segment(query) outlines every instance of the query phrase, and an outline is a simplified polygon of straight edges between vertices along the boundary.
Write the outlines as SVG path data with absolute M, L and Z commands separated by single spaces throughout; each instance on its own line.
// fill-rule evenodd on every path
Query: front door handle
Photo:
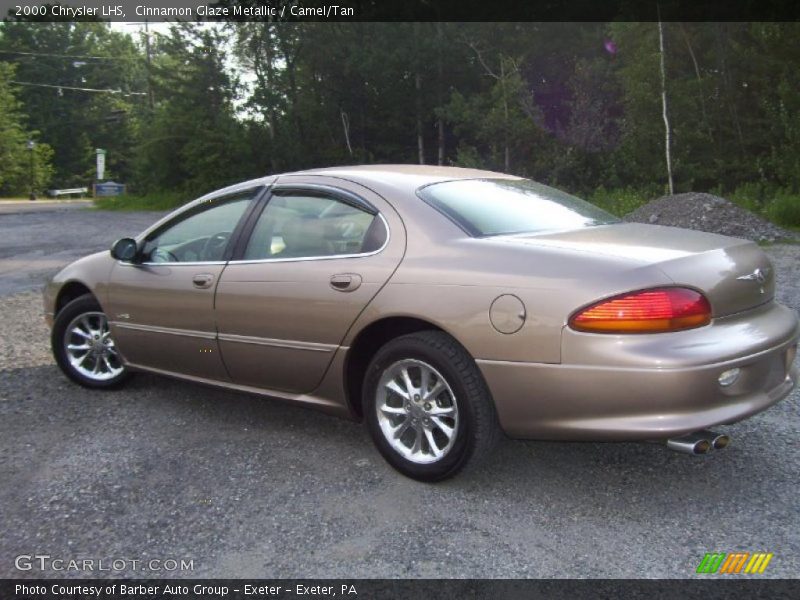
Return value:
M 347 273 L 345 274 L 338 274 L 331 277 L 330 284 L 333 289 L 344 292 L 350 292 L 355 290 L 362 284 L 362 277 L 357 274 Z
M 209 287 L 213 284 L 214 277 L 212 274 L 204 273 L 199 274 L 195 274 L 192 279 L 193 287 L 204 289 Z

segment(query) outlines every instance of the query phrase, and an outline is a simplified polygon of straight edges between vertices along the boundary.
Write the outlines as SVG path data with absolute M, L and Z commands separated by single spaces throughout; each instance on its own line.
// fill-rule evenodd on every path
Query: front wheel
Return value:
M 56 316 L 51 335 L 51 343 L 54 356 L 58 365 L 67 377 L 84 387 L 93 388 L 108 388 L 120 385 L 130 374 L 122 361 L 110 332 L 107 318 L 94 297 L 90 295 L 84 295 L 68 303 Z
M 403 336 L 389 342 L 378 351 L 369 366 L 365 379 L 363 402 L 367 426 L 377 448 L 388 462 L 403 474 L 422 481 L 436 481 L 452 477 L 468 464 L 485 458 L 491 451 L 499 436 L 499 427 L 490 393 L 474 361 L 463 347 L 446 333 L 435 331 L 424 331 Z

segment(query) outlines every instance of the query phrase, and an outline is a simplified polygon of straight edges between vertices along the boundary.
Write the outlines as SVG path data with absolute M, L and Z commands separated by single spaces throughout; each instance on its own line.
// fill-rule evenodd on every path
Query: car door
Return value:
M 273 187 L 258 218 L 252 220 L 252 229 L 220 278 L 216 298 L 216 312 L 220 350 L 231 378 L 237 384 L 293 393 L 308 393 L 318 385 L 346 333 L 359 314 L 388 280 L 401 261 L 405 248 L 405 233 L 400 218 L 385 200 L 358 184 L 317 176 L 280 177 Z
M 117 262 L 112 270 L 108 297 L 110 324 L 117 346 L 130 365 L 214 380 L 228 380 L 217 346 L 214 316 L 214 293 L 228 257 L 227 253 L 263 187 L 256 188 L 204 201 L 188 209 L 154 230 L 139 241 L 139 258 L 133 263 Z

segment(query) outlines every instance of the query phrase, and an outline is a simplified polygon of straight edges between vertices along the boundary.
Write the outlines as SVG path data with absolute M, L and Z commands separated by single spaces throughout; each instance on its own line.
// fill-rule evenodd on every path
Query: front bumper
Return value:
M 52 278 L 45 284 L 43 291 L 43 302 L 44 318 L 48 329 L 52 329 L 53 323 L 54 323 L 56 299 L 60 285 L 56 284 Z
M 477 361 L 493 395 L 501 426 L 509 436 L 518 438 L 598 441 L 659 440 L 723 424 L 733 423 L 764 410 L 789 394 L 798 381 L 797 361 L 790 362 L 800 334 L 800 324 L 794 312 L 778 304 L 771 303 L 756 309 L 714 321 L 710 326 L 677 333 L 627 336 L 577 333 L 566 329 L 562 341 L 562 356 L 573 361 L 559 364 L 521 363 L 484 360 Z M 725 389 L 718 384 L 718 377 L 722 372 L 736 367 L 742 370 L 736 383 Z

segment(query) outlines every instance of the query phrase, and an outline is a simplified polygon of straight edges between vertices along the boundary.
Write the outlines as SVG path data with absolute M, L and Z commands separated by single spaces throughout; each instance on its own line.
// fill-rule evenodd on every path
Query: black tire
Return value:
M 124 365 L 120 374 L 109 378 L 101 380 L 88 377 L 75 368 L 71 363 L 65 347 L 65 336 L 67 336 L 67 329 L 76 318 L 89 313 L 104 313 L 96 299 L 91 294 L 86 294 L 71 301 L 56 315 L 51 333 L 51 346 L 54 357 L 60 369 L 68 378 L 84 387 L 94 389 L 106 389 L 118 387 L 131 376 L 129 371 Z
M 363 403 L 366 425 L 376 446 L 385 459 L 396 469 L 410 478 L 428 482 L 440 481 L 454 476 L 468 465 L 472 465 L 490 455 L 501 434 L 491 394 L 474 360 L 458 342 L 445 333 L 437 331 L 422 331 L 399 337 L 385 344 L 374 356 L 366 372 L 363 389 Z M 378 387 L 385 372 L 389 378 L 392 367 L 408 360 L 418 361 L 436 369 L 452 390 L 451 402 L 457 405 L 458 423 L 451 446 L 442 457 L 425 465 L 409 459 L 391 445 L 381 427 L 378 415 Z M 431 442 L 423 442 L 429 450 Z

